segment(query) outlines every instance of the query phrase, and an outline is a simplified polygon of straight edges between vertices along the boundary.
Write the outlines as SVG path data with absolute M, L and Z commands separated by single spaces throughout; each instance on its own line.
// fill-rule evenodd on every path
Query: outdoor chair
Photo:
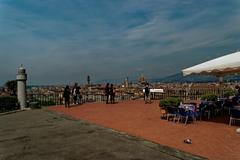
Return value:
M 216 104 L 216 114 L 222 113 L 223 109 L 223 101 L 217 101 Z
M 168 106 L 167 109 L 167 120 L 169 120 L 169 118 L 173 118 L 174 121 L 178 113 L 178 108 L 172 106 Z
M 234 96 L 233 98 L 232 96 L 232 102 L 233 104 L 237 104 L 239 100 L 238 96 Z
M 208 105 L 209 104 L 201 103 L 199 107 L 200 116 L 200 120 L 202 120 L 202 117 L 207 114 L 208 119 L 210 119 L 210 113 L 211 115 L 210 111 L 211 112 Z
M 232 107 L 233 109 L 233 104 L 231 100 L 230 99 L 226 99 L 223 104 L 223 108 L 225 111 L 225 107 L 228 111 L 228 114 L 230 114 L 230 111 Z
M 209 120 L 211 115 L 212 118 L 213 117 L 217 115 L 217 107 L 215 103 L 216 102 L 211 102 L 207 105 L 207 109 L 210 111 L 208 118 Z
M 160 108 L 161 116 L 160 118 L 163 119 L 167 119 L 167 109 L 160 107 L 158 108 Z
M 240 122 L 240 110 L 236 109 L 230 109 L 230 117 L 229 126 L 231 126 L 232 122 L 235 123 L 238 119 Z
M 177 114 L 178 122 L 179 123 L 181 119 L 181 122 L 184 118 L 185 119 L 185 123 L 184 123 L 186 126 L 189 116 L 188 112 L 190 111 L 187 111 L 183 108 L 179 108 L 178 111 L 178 116 Z

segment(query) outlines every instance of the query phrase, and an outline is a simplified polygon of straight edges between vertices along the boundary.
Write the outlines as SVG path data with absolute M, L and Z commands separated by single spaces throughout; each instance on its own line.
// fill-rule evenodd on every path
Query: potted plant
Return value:
M 218 97 L 217 95 L 213 94 L 205 94 L 201 96 L 201 100 L 210 101 L 217 101 Z
M 166 98 L 161 100 L 159 104 L 160 110 L 160 111 L 162 114 L 162 118 L 166 116 L 167 112 L 166 108 L 170 106 L 173 107 L 178 107 L 180 103 L 180 99 L 175 97 L 168 97 Z
M 230 98 L 228 97 L 233 96 L 236 94 L 234 90 L 232 89 L 228 89 L 226 90 L 225 90 L 223 95 L 225 99 L 226 98 Z

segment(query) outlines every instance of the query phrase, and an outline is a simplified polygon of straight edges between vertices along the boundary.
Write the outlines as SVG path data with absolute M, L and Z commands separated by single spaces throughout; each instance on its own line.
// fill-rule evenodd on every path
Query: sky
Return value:
M 0 0 L 0 85 L 2 85 L 8 80 L 15 79 L 18 66 L 23 64 L 27 71 L 28 77 L 28 84 L 34 84 L 38 85 L 49 84 L 70 84 L 74 82 L 85 83 L 89 74 L 93 83 L 110 81 L 117 82 L 122 82 L 126 76 L 130 79 L 136 79 L 142 74 L 148 79 L 160 78 L 181 72 L 181 70 L 214 58 L 237 51 L 240 47 L 240 0 L 135 0 Z

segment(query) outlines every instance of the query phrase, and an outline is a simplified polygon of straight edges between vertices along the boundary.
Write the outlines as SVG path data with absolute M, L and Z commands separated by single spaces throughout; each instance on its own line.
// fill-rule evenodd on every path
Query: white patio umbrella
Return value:
M 219 77 L 220 82 L 222 81 L 224 76 L 227 75 L 240 73 L 240 52 L 238 51 L 215 59 L 214 59 L 185 69 L 183 70 L 182 71 L 184 76 L 190 75 L 193 74 L 198 74 L 213 75 Z
M 219 77 L 219 81 L 222 82 L 224 76 L 232 74 L 239 74 L 240 72 L 240 51 L 239 51 L 232 53 L 215 59 L 202 63 L 186 69 L 182 70 L 184 76 L 190 75 L 193 74 L 197 74 L 214 75 L 218 77 Z M 240 130 L 240 128 L 239 127 L 236 131 L 238 134 Z

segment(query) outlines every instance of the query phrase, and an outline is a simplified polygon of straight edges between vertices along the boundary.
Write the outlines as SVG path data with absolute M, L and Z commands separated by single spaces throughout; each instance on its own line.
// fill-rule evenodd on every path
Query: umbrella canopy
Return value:
M 202 63 L 186 69 L 182 70 L 184 76 L 193 74 L 197 74 L 214 75 L 220 77 L 224 77 L 222 76 L 233 74 L 240 73 L 240 53 L 238 50 L 237 52 L 226 55 L 209 61 Z

